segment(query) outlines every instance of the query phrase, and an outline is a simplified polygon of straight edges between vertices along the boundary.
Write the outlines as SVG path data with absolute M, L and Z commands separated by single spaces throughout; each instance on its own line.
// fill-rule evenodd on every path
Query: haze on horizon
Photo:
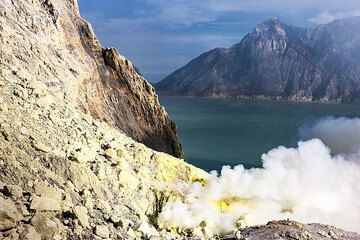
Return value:
M 315 3 L 309 0 L 298 1 L 294 0 L 283 1 L 277 0 L 199 0 L 195 1 L 189 0 L 109 0 L 105 1 L 95 0 L 79 0 L 81 15 L 93 24 L 96 33 L 104 47 L 115 47 L 124 55 L 131 60 L 149 82 L 158 82 L 171 73 L 202 53 L 217 47 L 229 47 L 240 40 L 258 24 L 274 16 L 288 24 L 303 27 L 313 27 L 320 24 L 324 24 L 339 18 L 360 16 L 360 0 L 320 0 Z

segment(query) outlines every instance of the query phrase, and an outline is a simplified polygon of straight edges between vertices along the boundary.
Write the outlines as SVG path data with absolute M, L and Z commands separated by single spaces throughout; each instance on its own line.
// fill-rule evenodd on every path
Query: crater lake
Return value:
M 160 101 L 172 119 L 176 123 L 180 140 L 182 144 L 186 159 L 190 163 L 209 171 L 214 170 L 220 171 L 223 165 L 235 166 L 241 164 L 247 168 L 262 167 L 261 155 L 278 146 L 295 147 L 300 139 L 299 130 L 302 126 L 310 125 L 323 118 L 330 117 L 360 117 L 360 104 L 355 104 L 292 102 L 264 100 L 252 100 L 205 98 L 167 97 L 161 96 Z

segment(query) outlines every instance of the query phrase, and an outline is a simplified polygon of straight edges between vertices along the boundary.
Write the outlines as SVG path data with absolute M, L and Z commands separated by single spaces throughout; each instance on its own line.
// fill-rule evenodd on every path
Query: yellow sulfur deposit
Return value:
M 193 182 L 191 183 L 199 182 L 202 186 L 206 186 L 207 183 L 205 179 L 203 178 L 193 177 L 191 181 Z
M 159 153 L 153 156 L 152 161 L 158 165 L 158 171 L 157 169 L 156 179 L 160 181 L 169 182 L 167 183 L 172 183 L 177 180 L 189 181 L 192 179 L 206 179 L 209 175 L 208 173 L 200 169 L 194 167 L 183 160 L 177 159 L 162 153 Z
M 216 208 L 219 212 L 223 213 L 227 213 L 231 211 L 231 206 L 230 202 L 226 201 L 226 199 L 221 199 L 216 202 Z
M 239 197 L 235 196 L 237 197 L 231 197 L 219 199 L 219 200 L 214 203 L 215 207 L 218 211 L 222 213 L 226 213 L 231 212 L 232 208 L 232 205 L 242 205 L 247 206 L 255 204 L 248 198 L 243 198 Z
M 180 235 L 179 230 L 179 228 L 177 227 L 172 227 L 169 229 L 170 233 L 177 235 Z

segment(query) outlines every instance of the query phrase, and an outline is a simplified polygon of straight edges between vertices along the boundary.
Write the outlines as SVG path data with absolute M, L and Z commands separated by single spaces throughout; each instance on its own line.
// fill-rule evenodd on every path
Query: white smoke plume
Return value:
M 327 119 L 322 119 L 311 126 L 305 126 L 300 129 L 300 135 L 303 140 L 307 140 L 315 138 L 319 139 L 326 145 L 330 148 L 333 154 L 346 153 L 353 153 L 357 152 L 360 148 L 360 119 L 358 118 L 351 119 L 345 118 L 325 118 Z
M 186 202 L 179 201 L 167 203 L 160 215 L 159 222 L 166 228 L 176 228 L 191 229 L 205 223 L 208 229 L 217 234 L 226 234 L 241 226 L 263 224 L 269 221 L 287 219 L 308 223 L 315 222 L 332 225 L 354 231 L 360 231 L 360 119 L 330 118 L 319 121 L 314 125 L 302 130 L 303 134 L 314 139 L 298 143 L 298 148 L 291 148 L 279 147 L 262 156 L 263 168 L 247 170 L 241 165 L 237 166 L 233 169 L 224 166 L 219 177 L 214 171 L 204 187 L 199 183 L 195 183 L 182 190 L 187 196 Z M 338 155 L 331 154 L 332 148 L 334 152 Z

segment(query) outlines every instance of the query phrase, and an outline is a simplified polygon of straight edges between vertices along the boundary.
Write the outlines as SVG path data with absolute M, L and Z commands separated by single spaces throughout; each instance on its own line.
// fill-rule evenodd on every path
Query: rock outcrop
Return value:
M 105 123 L 97 120 L 75 108 L 70 104 L 58 100 L 43 82 L 37 80 L 24 70 L 16 71 L 2 68 L 0 74 L 0 239 L 128 239 L 157 237 L 171 240 L 172 234 L 155 229 L 157 216 L 167 200 L 177 196 L 176 184 L 189 184 L 195 179 L 207 177 L 207 173 L 169 155 L 152 150 L 115 130 Z
M 47 85 L 49 90 L 59 99 L 78 107 L 90 115 L 115 127 L 134 139 L 156 150 L 171 154 L 177 157 L 182 157 L 182 149 L 178 139 L 175 126 L 159 103 L 153 87 L 140 75 L 130 61 L 121 55 L 114 49 L 103 49 L 99 43 L 92 29 L 91 25 L 81 18 L 76 0 L 23 0 L 19 1 L 3 0 L 0 5 L 0 66 L 11 67 L 15 72 L 23 68 L 33 77 Z
M 228 49 L 218 48 L 203 54 L 167 77 L 155 86 L 159 93 L 169 95 L 212 97 L 267 98 L 306 101 L 328 101 L 345 102 L 360 101 L 360 57 L 359 53 L 360 45 L 360 17 L 337 20 L 313 29 L 300 28 L 286 25 L 274 18 L 259 25 L 238 43 Z
M 360 239 L 360 235 L 356 233 L 349 232 L 330 226 L 318 224 L 303 224 L 291 221 L 274 221 L 262 226 L 257 226 L 251 227 L 237 231 L 233 236 L 229 236 L 223 239 L 232 240 L 236 239 L 241 240 L 258 240 L 262 239 L 271 240 L 276 240 L 280 239 L 287 240 L 318 240 L 341 239 L 349 239 L 356 240 Z

